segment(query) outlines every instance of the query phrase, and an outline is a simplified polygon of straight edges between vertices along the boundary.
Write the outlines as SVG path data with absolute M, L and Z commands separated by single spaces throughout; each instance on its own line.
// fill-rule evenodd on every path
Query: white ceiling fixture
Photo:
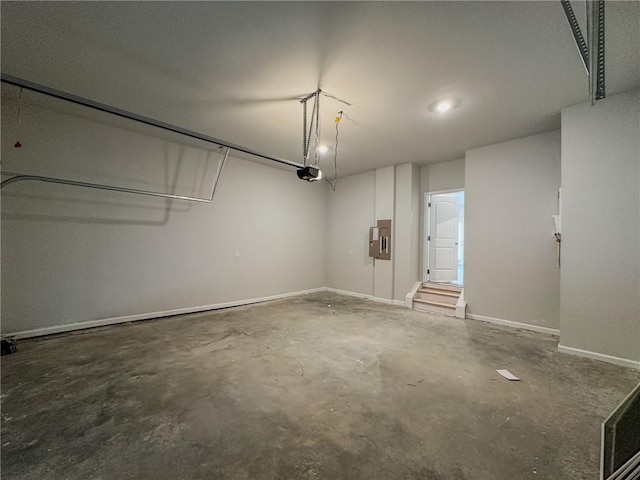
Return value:
M 430 110 L 441 114 L 446 113 L 458 107 L 461 103 L 459 99 L 453 98 L 444 98 L 446 99 L 441 99 L 434 102 L 430 105 Z

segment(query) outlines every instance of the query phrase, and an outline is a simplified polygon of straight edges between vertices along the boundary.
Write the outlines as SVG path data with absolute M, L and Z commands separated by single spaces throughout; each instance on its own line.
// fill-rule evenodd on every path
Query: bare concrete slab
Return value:
M 509 480 L 532 479 L 569 480 L 598 478 L 600 423 L 640 379 L 640 372 L 557 352 L 557 338 L 546 335 L 428 314 L 329 293 L 320 293 L 264 304 L 104 328 L 19 342 L 18 352 L 2 358 L 2 479 L 306 479 Z M 510 383 L 495 371 L 506 367 L 522 381 Z

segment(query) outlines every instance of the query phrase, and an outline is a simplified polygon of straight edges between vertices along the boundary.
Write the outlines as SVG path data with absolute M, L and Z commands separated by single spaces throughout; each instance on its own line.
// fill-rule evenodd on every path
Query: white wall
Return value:
M 201 306 L 317 288 L 325 285 L 326 185 L 301 182 L 294 172 L 231 158 L 224 171 L 213 204 L 197 204 L 50 184 L 18 183 L 6 187 L 2 193 L 2 333 L 15 332 L 86 321 Z M 39 174 L 155 190 L 172 191 L 189 195 L 206 196 L 216 166 L 217 152 L 208 153 L 200 143 L 182 145 L 168 138 L 148 136 L 148 129 L 131 130 L 129 124 L 66 107 L 64 112 L 48 110 L 49 105 L 23 105 L 21 149 L 12 148 L 16 138 L 15 108 L 11 95 L 3 96 L 2 148 L 3 170 Z
M 464 189 L 465 185 L 465 158 L 461 159 L 433 164 L 422 167 L 428 169 L 427 180 L 427 185 L 426 192 L 434 192 L 446 190 L 460 189 Z
M 557 213 L 557 191 L 560 185 L 560 131 L 555 131 L 467 151 L 465 166 L 465 297 L 471 314 L 553 328 L 559 328 L 560 273 L 556 266 L 556 246 L 552 230 L 552 215 Z
M 395 230 L 395 166 L 390 166 L 376 169 L 375 174 L 375 220 L 392 220 L 392 231 Z M 392 253 L 391 260 L 374 260 L 374 274 L 373 297 L 383 299 L 393 299 L 394 291 L 394 279 L 393 275 L 396 258 L 395 253 Z M 392 252 L 395 252 L 395 240 L 392 235 L 391 243 Z
M 373 295 L 373 259 L 368 256 L 368 242 L 369 228 L 375 224 L 374 200 L 375 196 L 375 183 L 376 171 L 371 171 L 366 173 L 339 178 L 336 190 L 328 192 L 327 271 L 327 286 L 341 290 L 368 295 Z
M 414 267 L 409 274 L 412 281 L 409 283 L 414 283 L 422 280 L 422 268 L 423 262 L 421 246 L 422 246 L 422 210 L 423 198 L 421 190 L 421 168 L 413 164 L 412 169 L 412 182 L 411 186 L 412 192 L 412 221 L 411 252 L 411 263 Z
M 594 106 L 583 104 L 562 109 L 562 252 L 560 329 L 562 346 L 636 361 L 640 360 L 640 90 L 598 100 Z
M 403 301 L 405 297 L 419 278 L 419 268 L 420 264 L 419 247 L 420 191 L 420 168 L 412 164 L 402 164 L 396 166 L 395 191 L 395 198 L 394 233 L 395 239 L 393 253 L 395 259 L 394 270 L 394 300 Z
M 404 302 L 404 297 L 418 279 L 420 257 L 419 248 L 419 236 L 420 168 L 411 164 L 401 164 L 339 179 L 339 186 L 335 192 L 329 192 L 328 211 L 328 246 L 327 250 L 329 287 L 372 297 L 378 300 Z M 392 219 L 392 260 L 374 260 L 368 256 L 368 229 L 376 224 L 376 220 Z

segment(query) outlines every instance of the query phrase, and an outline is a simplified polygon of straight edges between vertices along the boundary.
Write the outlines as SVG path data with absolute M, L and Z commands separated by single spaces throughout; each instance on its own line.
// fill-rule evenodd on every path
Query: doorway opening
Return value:
M 424 257 L 425 261 L 424 270 L 424 281 L 438 283 L 448 283 L 462 286 L 464 275 L 464 190 L 437 192 L 425 194 L 425 226 Z

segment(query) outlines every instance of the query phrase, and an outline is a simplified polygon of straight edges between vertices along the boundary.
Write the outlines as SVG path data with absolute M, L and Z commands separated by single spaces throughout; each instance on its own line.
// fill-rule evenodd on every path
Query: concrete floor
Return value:
M 326 292 L 252 306 L 110 327 L 19 342 L 17 353 L 2 358 L 2 479 L 382 479 L 445 480 L 596 479 L 598 474 L 600 423 L 640 379 L 637 371 L 558 353 L 555 338 L 546 335 L 431 315 Z M 506 367 L 523 380 L 509 383 L 494 371 Z

